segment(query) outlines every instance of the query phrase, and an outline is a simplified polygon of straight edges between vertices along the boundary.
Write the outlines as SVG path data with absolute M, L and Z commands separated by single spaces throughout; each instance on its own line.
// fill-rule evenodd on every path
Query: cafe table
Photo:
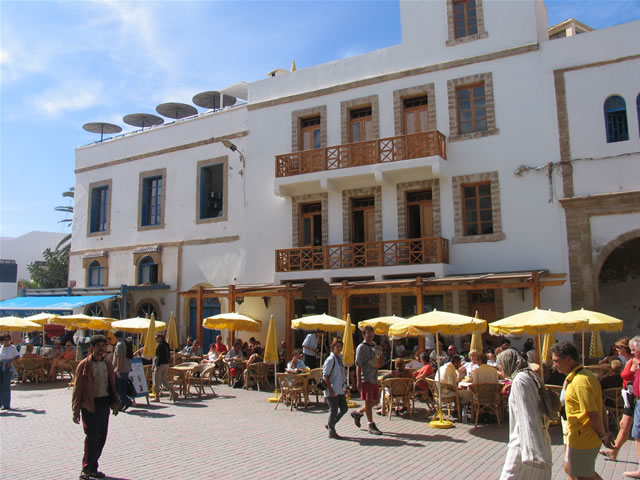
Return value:
M 169 372 L 170 376 L 174 376 L 180 378 L 178 383 L 180 391 L 179 395 L 183 395 L 186 400 L 188 394 L 189 380 L 190 376 L 197 365 L 196 362 L 192 364 L 184 364 L 175 366 L 169 368 Z

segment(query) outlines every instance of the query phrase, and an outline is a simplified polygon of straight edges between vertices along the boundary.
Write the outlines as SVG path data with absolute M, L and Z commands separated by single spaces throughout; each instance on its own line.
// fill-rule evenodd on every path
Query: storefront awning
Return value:
M 4 316 L 11 315 L 15 315 L 21 317 L 34 314 L 41 312 L 71 312 L 76 308 L 102 301 L 115 297 L 115 295 L 91 295 L 87 296 L 46 296 L 18 297 L 0 302 L 0 315 Z

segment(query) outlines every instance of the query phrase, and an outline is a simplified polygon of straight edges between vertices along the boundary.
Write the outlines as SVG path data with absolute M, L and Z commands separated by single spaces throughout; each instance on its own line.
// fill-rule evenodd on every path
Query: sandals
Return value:
M 617 461 L 617 456 L 618 450 L 616 449 L 602 449 L 598 452 L 608 460 L 613 461 Z

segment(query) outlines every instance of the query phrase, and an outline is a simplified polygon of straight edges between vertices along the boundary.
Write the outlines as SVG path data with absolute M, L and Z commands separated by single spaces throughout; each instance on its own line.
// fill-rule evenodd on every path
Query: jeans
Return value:
M 11 398 L 11 379 L 13 375 L 11 368 L 6 368 L 7 362 L 2 362 L 0 365 L 0 403 L 3 408 L 10 408 Z
M 100 457 L 107 438 L 110 409 L 110 400 L 108 396 L 104 397 L 95 398 L 95 412 L 92 413 L 85 409 L 81 409 L 85 438 L 84 453 L 82 466 L 84 473 L 93 473 L 98 471 L 98 461 Z
M 346 400 L 346 396 L 344 394 L 331 397 L 327 396 L 326 398 L 330 408 L 329 418 L 328 425 L 330 432 L 335 432 L 335 426 L 340 420 L 347 412 L 348 408 Z
M 314 355 L 310 355 L 304 354 L 304 361 L 307 366 L 312 369 L 316 368 L 318 367 L 317 362 L 316 356 Z
M 122 407 L 130 405 L 132 402 L 127 395 L 127 388 L 129 376 L 129 372 L 121 372 L 116 375 L 115 381 L 117 393 L 119 397 Z

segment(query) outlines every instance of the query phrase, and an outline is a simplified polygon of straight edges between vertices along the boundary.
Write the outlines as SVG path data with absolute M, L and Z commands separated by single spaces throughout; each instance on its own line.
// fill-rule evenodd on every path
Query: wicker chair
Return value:
M 316 403 L 319 403 L 319 398 L 321 395 L 324 399 L 324 392 L 317 388 L 317 384 L 323 376 L 322 374 L 323 368 L 317 368 L 311 370 L 307 378 L 308 385 L 307 390 L 307 397 L 311 395 L 315 395 L 316 399 Z
M 269 364 L 263 362 L 259 362 L 250 365 L 246 368 L 243 374 L 244 378 L 244 388 L 246 389 L 250 387 L 252 383 L 256 385 L 259 392 L 261 386 L 268 383 L 267 375 Z
M 503 409 L 501 393 L 502 385 L 498 383 L 476 383 L 478 384 L 473 384 L 469 387 L 472 394 L 472 399 L 471 403 L 472 413 L 475 414 L 475 426 L 477 427 L 480 413 L 490 413 L 496 416 L 498 424 L 501 424 L 502 409 Z
M 280 388 L 280 396 L 275 408 L 276 410 L 280 403 L 289 404 L 291 412 L 294 406 L 297 408 L 303 400 L 306 400 L 305 396 L 306 390 L 306 379 L 300 375 L 285 373 L 277 373 L 277 381 Z M 305 408 L 307 405 L 305 402 Z
M 384 416 L 388 411 L 390 420 L 395 407 L 404 407 L 411 415 L 411 404 L 413 393 L 413 385 L 414 383 L 412 378 L 389 378 L 382 381 L 382 386 L 385 390 L 385 393 L 382 412 Z
M 457 389 L 453 386 L 443 382 L 438 382 L 432 379 L 426 379 L 430 390 L 434 400 L 434 404 L 437 406 L 440 399 L 440 404 L 442 408 L 447 408 L 449 417 L 451 417 L 451 412 L 452 408 L 457 409 L 457 417 L 459 421 L 461 418 L 461 404 Z
M 23 383 L 29 379 L 37 384 L 42 378 L 43 380 L 45 374 L 44 369 L 44 358 L 22 358 L 21 361 L 21 368 L 19 373 L 19 377 Z
M 561 394 L 562 386 L 554 385 L 550 385 L 546 384 L 544 388 L 555 395 L 557 395 L 559 399 Z M 550 425 L 561 425 L 560 409 L 550 418 Z
M 426 419 L 433 413 L 437 410 L 437 406 L 434 402 L 433 397 L 428 385 L 427 378 L 422 378 L 414 382 L 414 387 L 412 395 L 412 413 L 415 413 L 415 404 L 416 400 L 421 400 L 426 403 Z M 423 384 L 425 388 L 420 388 Z
M 604 389 L 602 393 L 604 405 L 609 413 L 609 415 L 614 417 L 617 423 L 619 423 L 621 419 L 623 411 L 624 404 L 621 393 L 622 389 L 623 388 L 617 387 L 611 388 Z

